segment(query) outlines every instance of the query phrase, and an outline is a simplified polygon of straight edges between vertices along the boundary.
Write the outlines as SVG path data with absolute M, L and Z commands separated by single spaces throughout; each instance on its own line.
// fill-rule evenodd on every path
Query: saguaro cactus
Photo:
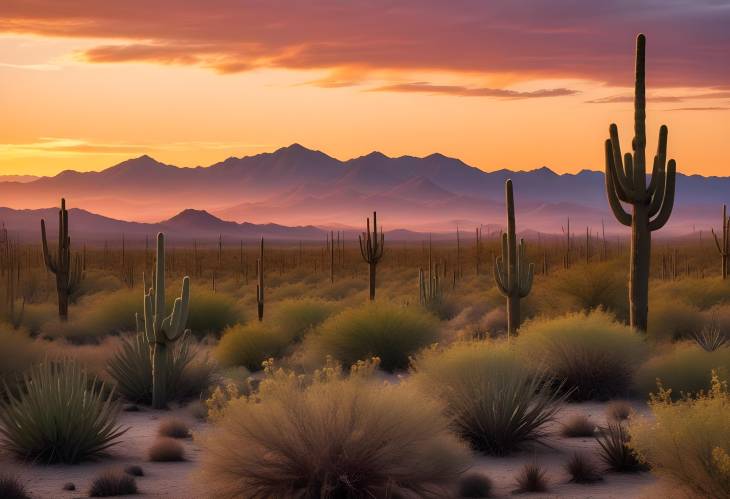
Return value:
M 156 264 L 153 287 L 148 288 L 144 275 L 143 279 L 145 288 L 144 299 L 143 325 L 139 324 L 138 316 L 138 329 L 143 330 L 150 347 L 150 353 L 152 361 L 152 376 L 153 380 L 152 395 L 152 407 L 156 409 L 164 409 L 167 404 L 167 370 L 169 363 L 169 354 L 168 346 L 178 340 L 188 332 L 185 328 L 187 321 L 189 309 L 189 276 L 183 277 L 181 296 L 175 299 L 172 311 L 169 316 L 165 316 L 165 253 L 164 236 L 161 232 L 157 234 L 157 247 Z
M 646 184 L 645 77 L 645 37 L 641 33 L 637 39 L 636 52 L 634 118 L 635 134 L 632 143 L 632 152 L 622 156 L 617 127 L 611 123 L 609 130 L 610 138 L 605 141 L 605 158 L 606 164 L 605 179 L 608 202 L 617 220 L 622 224 L 632 228 L 629 287 L 630 311 L 630 325 L 642 331 L 647 331 L 648 299 L 648 286 L 650 267 L 651 232 L 662 228 L 670 218 L 674 202 L 676 165 L 674 160 L 666 161 L 668 127 L 662 125 L 659 132 L 658 148 L 654 159 L 650 183 Z M 632 214 L 626 212 L 621 202 L 632 205 Z
M 259 257 L 257 260 L 257 306 L 258 320 L 262 322 L 264 314 L 264 240 L 262 236 L 260 243 Z
M 507 307 L 507 327 L 508 337 L 516 334 L 520 324 L 520 300 L 528 295 L 532 286 L 534 271 L 534 263 L 527 263 L 525 253 L 526 245 L 523 239 L 517 244 L 515 223 L 513 190 L 512 181 L 508 179 L 505 184 L 506 207 L 508 227 L 507 233 L 502 233 L 502 255 L 495 258 L 494 269 L 494 278 L 497 286 L 502 295 L 506 297 Z
M 419 290 L 419 302 L 422 306 L 427 307 L 433 305 L 439 301 L 441 297 L 440 279 L 438 273 L 438 263 L 435 264 L 432 257 L 432 243 L 431 236 L 429 233 L 428 256 L 428 278 L 425 277 L 423 268 L 419 268 L 418 280 Z
M 370 227 L 370 218 L 367 219 L 366 230 L 363 234 L 358 236 L 361 253 L 362 257 L 369 266 L 369 298 L 372 302 L 375 298 L 376 278 L 376 267 L 383 255 L 384 243 L 384 235 L 381 226 L 381 231 L 379 237 L 377 230 L 377 214 L 373 211 L 373 229 L 371 234 Z
M 83 272 L 80 257 L 76 254 L 72 260 L 70 247 L 71 243 L 68 228 L 68 213 L 65 207 L 65 199 L 62 198 L 59 213 L 58 253 L 54 256 L 49 252 L 44 218 L 41 222 L 42 248 L 46 268 L 56 276 L 56 285 L 58 301 L 58 312 L 61 320 L 67 320 L 69 297 L 78 286 L 83 278 Z
M 717 248 L 721 256 L 721 270 L 722 280 L 727 279 L 728 273 L 728 256 L 730 253 L 730 220 L 727 216 L 727 209 L 726 205 L 723 205 L 722 228 L 722 240 L 720 241 L 713 228 L 712 231 L 713 237 Z

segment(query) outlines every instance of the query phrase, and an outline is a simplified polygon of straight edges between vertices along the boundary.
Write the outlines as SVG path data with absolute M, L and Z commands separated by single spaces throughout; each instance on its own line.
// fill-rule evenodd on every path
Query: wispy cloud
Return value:
M 409 92 L 433 94 L 440 94 L 470 97 L 486 97 L 514 99 L 540 98 L 565 96 L 577 94 L 579 91 L 565 88 L 541 89 L 530 91 L 520 91 L 508 89 L 480 87 L 469 87 L 454 85 L 438 85 L 426 82 L 414 82 L 410 83 L 396 84 L 383 86 L 372 89 L 371 91 L 384 92 Z
M 6 63 L 0 62 L 0 67 L 15 69 L 23 70 L 38 71 L 56 71 L 61 69 L 61 67 L 57 65 L 49 64 L 20 64 Z
M 709 106 L 707 107 L 688 107 L 669 109 L 669 111 L 719 111 L 730 110 L 730 107 Z

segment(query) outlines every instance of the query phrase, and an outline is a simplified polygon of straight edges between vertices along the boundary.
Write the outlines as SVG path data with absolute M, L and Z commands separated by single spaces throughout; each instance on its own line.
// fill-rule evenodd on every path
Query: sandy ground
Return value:
M 146 450 L 155 439 L 160 418 L 174 416 L 186 420 L 194 431 L 204 431 L 206 425 L 197 421 L 184 409 L 162 411 L 122 412 L 120 423 L 129 429 L 118 446 L 114 447 L 109 457 L 101 461 L 70 466 L 66 465 L 39 466 L 19 464 L 7 456 L 0 456 L 0 469 L 17 473 L 34 499 L 61 499 L 87 497 L 91 480 L 100 470 L 136 464 L 143 468 L 145 476 L 136 479 L 140 494 L 133 497 L 161 497 L 181 499 L 204 498 L 194 474 L 201 452 L 193 439 L 183 440 L 188 461 L 177 463 L 153 463 L 146 460 Z M 536 461 L 547 470 L 550 488 L 548 493 L 519 495 L 532 498 L 616 498 L 627 499 L 636 498 L 669 497 L 665 490 L 660 491 L 654 477 L 648 473 L 625 474 L 609 473 L 602 482 L 594 485 L 579 485 L 570 483 L 562 465 L 574 450 L 595 451 L 598 445 L 592 438 L 564 438 L 557 435 L 561 425 L 557 423 L 550 428 L 553 434 L 546 442 L 552 447 L 538 446 L 504 458 L 479 457 L 472 469 L 489 475 L 495 486 L 495 497 L 513 497 L 512 492 L 515 488 L 515 475 L 525 463 Z M 600 403 L 567 404 L 560 414 L 561 420 L 577 413 L 584 413 L 599 424 L 604 424 L 606 404 Z M 62 490 L 63 484 L 73 481 L 77 490 L 70 492 Z M 646 405 L 635 403 L 636 410 L 646 414 Z

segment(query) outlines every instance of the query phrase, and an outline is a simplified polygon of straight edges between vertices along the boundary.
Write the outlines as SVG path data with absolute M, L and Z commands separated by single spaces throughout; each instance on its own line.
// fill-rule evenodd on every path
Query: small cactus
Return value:
M 507 329 L 508 337 L 515 335 L 519 329 L 520 321 L 520 300 L 528 295 L 532 286 L 534 271 L 534 263 L 527 263 L 525 252 L 527 246 L 522 238 L 518 245 L 516 237 L 513 190 L 512 181 L 508 179 L 505 184 L 505 190 L 508 228 L 507 233 L 502 233 L 502 255 L 495 258 L 494 271 L 495 282 L 502 295 L 506 297 L 507 303 Z
M 263 321 L 264 311 L 264 298 L 265 300 L 264 291 L 264 240 L 262 236 L 260 243 L 259 257 L 257 260 L 257 286 L 256 290 L 257 294 L 257 312 L 259 321 Z
M 83 266 L 79 255 L 72 257 L 70 248 L 71 242 L 68 229 L 68 213 L 65 207 L 65 199 L 62 198 L 59 213 L 59 224 L 58 247 L 56 255 L 52 255 L 48 248 L 45 224 L 45 220 L 41 219 L 42 250 L 46 269 L 56 275 L 56 285 L 58 301 L 58 312 L 61 320 L 67 321 L 69 297 L 78 287 L 83 278 Z
M 428 278 L 425 277 L 423 268 L 419 268 L 419 302 L 423 307 L 428 307 L 439 301 L 441 297 L 440 279 L 438 273 L 438 264 L 434 264 L 432 256 L 432 245 L 431 236 L 429 235 L 428 270 Z
M 730 253 L 730 219 L 727 215 L 727 209 L 726 205 L 723 205 L 722 228 L 722 239 L 720 240 L 714 230 L 712 228 L 712 233 L 717 249 L 721 256 L 721 270 L 722 280 L 727 279 L 728 273 L 728 256 Z
M 152 407 L 156 409 L 164 409 L 167 404 L 167 371 L 169 351 L 168 346 L 190 331 L 185 329 L 189 310 L 189 300 L 190 280 L 188 276 L 183 277 L 181 296 L 175 300 L 171 314 L 165 318 L 165 254 L 164 235 L 160 232 L 157 236 L 157 244 L 156 267 L 154 278 L 154 286 L 149 288 L 143 275 L 145 289 L 143 318 L 136 317 L 138 330 L 143 331 L 151 349 L 153 386 L 152 395 Z
M 371 234 L 370 229 L 370 218 L 367 219 L 366 230 L 362 235 L 358 236 L 361 253 L 363 259 L 369 266 L 369 298 L 372 302 L 375 298 L 376 278 L 376 267 L 383 255 L 384 243 L 384 235 L 381 227 L 379 236 L 377 229 L 377 214 L 373 211 L 373 229 Z

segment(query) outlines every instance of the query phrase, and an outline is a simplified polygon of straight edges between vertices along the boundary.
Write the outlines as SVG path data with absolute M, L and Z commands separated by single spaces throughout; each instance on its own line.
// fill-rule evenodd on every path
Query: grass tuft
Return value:
M 160 423 L 158 429 L 158 435 L 160 436 L 181 439 L 190 438 L 190 430 L 186 422 L 176 418 L 165 418 Z
M 16 477 L 10 475 L 3 472 L 4 473 L 0 473 L 0 498 L 7 499 L 30 499 L 30 498 L 23 483 Z
M 153 462 L 177 462 L 185 460 L 185 456 L 184 447 L 175 439 L 168 437 L 159 437 L 148 450 L 148 459 Z
M 546 492 L 548 489 L 548 483 L 545 470 L 536 463 L 528 463 L 523 466 L 516 478 L 517 488 L 514 492 L 519 493 L 525 493 Z
M 486 498 L 491 496 L 493 488 L 492 480 L 487 476 L 481 473 L 472 472 L 464 475 L 459 481 L 459 497 L 464 498 Z
M 105 470 L 98 474 L 92 482 L 89 492 L 89 497 L 111 497 L 137 494 L 138 491 L 135 479 L 122 471 L 116 470 Z
M 603 479 L 596 463 L 587 454 L 579 452 L 574 452 L 570 457 L 564 466 L 566 471 L 571 477 L 570 481 L 574 483 L 584 484 L 593 483 L 600 481 Z
M 596 424 L 585 415 L 581 414 L 579 415 L 575 415 L 569 418 L 562 426 L 561 435 L 568 438 L 594 437 Z
M 632 472 L 645 471 L 649 468 L 638 457 L 630 445 L 630 437 L 627 429 L 624 423 L 619 422 L 617 423 L 609 422 L 606 428 L 601 428 L 600 433 L 595 437 L 600 446 L 599 453 L 602 460 L 610 470 L 620 472 Z

